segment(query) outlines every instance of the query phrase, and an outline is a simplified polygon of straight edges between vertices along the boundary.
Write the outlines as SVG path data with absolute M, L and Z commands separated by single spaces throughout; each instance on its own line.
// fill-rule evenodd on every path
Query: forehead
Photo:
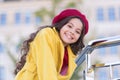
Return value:
M 73 18 L 68 22 L 74 26 L 78 27 L 82 27 L 83 25 L 82 21 L 80 19 L 76 18 Z

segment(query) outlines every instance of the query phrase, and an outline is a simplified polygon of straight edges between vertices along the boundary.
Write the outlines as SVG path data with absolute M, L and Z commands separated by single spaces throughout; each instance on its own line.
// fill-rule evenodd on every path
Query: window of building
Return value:
M 7 20 L 6 17 L 7 19 L 7 15 L 5 13 L 1 13 L 3 14 L 0 14 L 0 25 L 5 25 Z
M 110 53 L 116 55 L 118 52 L 118 46 L 112 46 L 114 47 L 110 47 Z
M 100 56 L 104 56 L 106 53 L 106 48 L 99 48 L 101 49 L 97 49 L 99 50 L 99 54 Z
M 104 12 L 103 8 L 98 8 L 97 11 L 96 15 L 97 19 L 97 21 L 103 21 L 104 19 Z
M 15 12 L 15 24 L 20 24 L 21 22 L 21 13 L 17 12 L 16 14 Z
M 30 24 L 31 22 L 31 13 L 29 12 L 28 11 L 25 15 L 25 22 L 26 24 Z
M 2 43 L 0 43 L 0 53 L 3 53 L 4 51 L 4 45 L 3 47 Z
M 106 55 L 106 50 L 108 49 L 104 48 L 101 48 L 97 49 L 97 50 L 99 54 L 100 57 L 101 55 L 101 57 L 105 55 Z M 96 39 L 101 39 L 106 37 L 104 35 L 100 35 L 96 37 L 98 38 Z
M 108 15 L 109 21 L 115 21 L 116 17 L 115 16 L 115 9 L 112 7 L 108 9 Z
M 113 68 L 113 78 L 120 78 L 120 64 L 118 65 L 114 65 Z
M 119 74 L 119 70 L 118 69 L 114 69 L 113 72 L 113 77 L 116 78 L 120 77 Z
M 38 25 L 39 25 L 41 21 L 41 18 L 40 17 L 36 17 L 36 22 L 35 20 L 37 26 Z
M 108 68 L 103 68 L 105 67 L 101 68 L 98 68 L 96 72 L 98 73 L 95 73 L 96 79 L 94 80 L 110 80 L 109 77 L 109 73 Z M 96 75 L 97 75 L 97 76 L 96 77 Z
M 0 66 L 0 80 L 5 80 L 6 75 L 5 72 L 5 68 L 2 66 Z

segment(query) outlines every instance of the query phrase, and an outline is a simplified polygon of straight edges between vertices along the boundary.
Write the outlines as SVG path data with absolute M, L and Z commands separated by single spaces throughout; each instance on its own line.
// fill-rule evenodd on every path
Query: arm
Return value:
M 54 48 L 54 41 L 51 40 L 53 39 L 51 33 L 48 32 L 47 33 L 43 31 L 39 32 L 41 33 L 38 33 L 35 39 L 31 44 L 32 54 L 34 58 L 35 63 L 37 67 L 37 72 L 39 79 L 40 80 L 57 80 L 57 74 L 56 67 L 54 61 L 54 57 L 52 56 L 53 50 L 56 50 L 52 48 Z M 49 35 L 47 34 L 49 33 Z

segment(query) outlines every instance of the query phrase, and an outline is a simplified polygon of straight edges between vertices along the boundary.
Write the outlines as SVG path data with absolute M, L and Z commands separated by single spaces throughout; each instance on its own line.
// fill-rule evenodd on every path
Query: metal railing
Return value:
M 77 58 L 76 61 L 77 66 L 76 71 L 80 65 L 85 61 L 86 65 L 86 69 L 84 71 L 84 80 L 89 80 L 87 79 L 87 75 L 90 71 L 91 72 L 97 68 L 108 67 L 109 67 L 110 80 L 120 80 L 120 78 L 118 79 L 113 79 L 112 71 L 112 67 L 118 65 L 120 65 L 120 61 L 119 63 L 111 64 L 107 65 L 109 64 L 98 64 L 92 65 L 91 62 L 90 57 L 94 49 L 96 49 L 108 47 L 116 46 L 120 45 L 120 35 L 112 37 L 110 37 L 99 39 L 94 40 L 90 41 L 86 47 L 85 47 Z

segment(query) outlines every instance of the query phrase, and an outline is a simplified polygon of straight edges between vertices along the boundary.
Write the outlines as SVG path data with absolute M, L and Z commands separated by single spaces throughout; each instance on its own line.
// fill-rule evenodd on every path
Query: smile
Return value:
M 66 33 L 65 35 L 68 39 L 72 40 L 74 38 L 69 34 L 71 33 Z

